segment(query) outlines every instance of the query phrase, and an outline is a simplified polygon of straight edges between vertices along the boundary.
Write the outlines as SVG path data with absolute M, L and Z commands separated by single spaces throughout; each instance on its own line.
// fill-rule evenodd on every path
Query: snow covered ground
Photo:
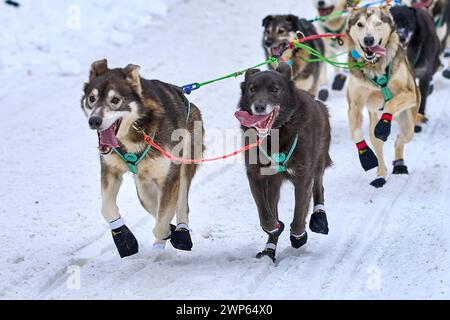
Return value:
M 194 248 L 191 253 L 179 252 L 168 246 L 164 254 L 151 251 L 153 219 L 139 206 L 131 176 L 127 176 L 119 197 L 120 210 L 140 242 L 141 253 L 128 259 L 119 259 L 108 229 L 100 214 L 100 189 L 96 134 L 90 130 L 79 106 L 82 84 L 87 79 L 90 62 L 107 56 L 111 66 L 124 66 L 129 63 L 140 64 L 143 77 L 155 78 L 180 85 L 208 79 L 264 61 L 261 43 L 261 20 L 269 13 L 291 13 L 314 18 L 314 10 L 308 1 L 284 0 L 274 5 L 273 1 L 202 0 L 100 1 L 36 1 L 26 0 L 18 10 L 0 3 L 0 138 L 1 167 L 0 172 L 0 223 L 2 230 L 0 249 L 0 299 L 108 299 L 112 298 L 163 299 L 450 299 L 450 215 L 447 211 L 450 195 L 448 142 L 450 138 L 449 82 L 437 75 L 435 92 L 429 101 L 429 123 L 406 149 L 406 158 L 411 174 L 403 177 L 393 176 L 381 191 L 368 186 L 375 173 L 363 173 L 347 128 L 345 93 L 334 93 L 330 102 L 333 141 L 331 155 L 336 165 L 326 173 L 325 189 L 331 233 L 326 237 L 310 233 L 309 245 L 297 251 L 289 247 L 288 231 L 280 240 L 277 264 L 253 257 L 267 239 L 259 226 L 256 209 L 241 165 L 222 163 L 204 165 L 195 179 L 190 198 Z M 223 151 L 214 147 L 226 131 L 239 127 L 233 115 L 239 98 L 239 80 L 229 80 L 195 92 L 190 98 L 203 110 L 209 156 Z M 280 205 L 281 219 L 289 224 L 294 208 L 292 186 L 285 184 Z M 386 161 L 393 160 L 393 138 L 386 144 Z M 225 149 L 231 150 L 235 147 L 230 142 Z

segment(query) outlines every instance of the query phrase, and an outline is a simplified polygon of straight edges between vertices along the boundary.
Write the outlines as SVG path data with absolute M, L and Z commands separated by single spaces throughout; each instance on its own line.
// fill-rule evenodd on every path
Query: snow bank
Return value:
M 80 57 L 86 56 L 82 53 L 90 50 L 94 51 L 108 43 L 118 46 L 131 46 L 134 41 L 133 32 L 137 29 L 157 23 L 158 18 L 165 16 L 168 12 L 170 5 L 177 0 L 153 0 L 149 1 L 141 0 L 132 1 L 118 0 L 96 0 L 92 1 L 82 0 L 41 1 L 23 0 L 20 7 L 15 8 L 0 2 L 0 19 L 4 28 L 0 34 L 0 73 L 6 73 L 19 70 L 34 70 L 39 69 L 63 75 L 73 75 L 81 73 L 81 66 Z

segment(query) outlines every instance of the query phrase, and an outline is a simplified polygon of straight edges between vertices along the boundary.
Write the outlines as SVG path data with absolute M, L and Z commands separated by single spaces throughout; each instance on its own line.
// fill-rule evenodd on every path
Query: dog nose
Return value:
M 91 129 L 97 129 L 101 126 L 102 122 L 102 118 L 101 118 L 97 116 L 93 116 L 89 118 L 89 122 L 88 120 Z
M 370 47 L 374 46 L 375 42 L 375 38 L 372 36 L 368 36 L 364 38 L 364 45 L 368 47 Z
M 264 104 L 257 104 L 259 103 L 255 104 L 254 109 L 256 113 L 260 114 L 264 114 L 266 111 L 266 105 Z
M 271 43 L 273 42 L 269 40 L 265 40 L 264 43 L 265 46 L 267 47 L 271 47 L 273 43 Z
M 325 1 L 318 1 L 318 7 L 320 8 L 325 6 Z
M 405 42 L 407 37 L 407 35 L 406 30 L 402 29 L 398 29 L 397 33 L 398 33 L 400 41 L 403 42 Z

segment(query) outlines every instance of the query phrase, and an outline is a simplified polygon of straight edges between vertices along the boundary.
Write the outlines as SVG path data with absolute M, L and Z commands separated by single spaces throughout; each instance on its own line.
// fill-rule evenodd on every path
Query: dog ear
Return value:
M 262 25 L 263 27 L 267 27 L 268 25 L 268 23 L 269 25 L 272 21 L 273 23 L 274 17 L 273 15 L 269 15 L 263 19 Z
M 127 83 L 135 90 L 137 94 L 141 96 L 142 90 L 139 71 L 140 70 L 140 66 L 132 64 L 130 64 L 125 67 L 124 71 Z
M 291 15 L 287 15 L 285 19 L 287 20 L 285 21 L 292 23 L 292 24 L 296 30 L 298 30 L 300 26 L 300 19 L 295 15 L 289 14 Z
M 101 60 L 100 60 L 93 62 L 91 66 L 89 80 L 92 81 L 99 76 L 104 73 L 108 70 L 107 61 L 107 59 L 103 59 Z
M 250 69 L 246 71 L 245 76 L 245 81 L 247 81 L 254 75 L 260 72 L 262 72 L 258 69 Z
M 280 63 L 277 69 L 275 70 L 284 76 L 288 79 L 291 80 L 292 75 L 292 71 L 290 66 L 286 63 Z

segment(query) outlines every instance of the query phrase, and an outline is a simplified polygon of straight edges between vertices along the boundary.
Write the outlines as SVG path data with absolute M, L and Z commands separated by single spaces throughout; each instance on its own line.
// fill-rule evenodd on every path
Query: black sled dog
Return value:
M 325 169 L 333 163 L 329 155 L 330 135 L 329 113 L 325 105 L 318 101 L 309 93 L 296 87 L 295 82 L 291 80 L 291 68 L 282 62 L 276 71 L 267 71 L 251 70 L 246 73 L 245 81 L 242 85 L 242 95 L 236 115 L 244 131 L 244 140 L 246 144 L 255 139 L 263 139 L 263 143 L 259 148 L 246 152 L 246 169 L 251 191 L 258 209 L 261 227 L 269 235 L 265 249 L 256 256 L 260 258 L 268 255 L 274 262 L 278 240 L 284 229 L 284 224 L 279 220 L 278 207 L 282 182 L 289 181 L 295 186 L 295 208 L 291 225 L 291 243 L 294 248 L 300 248 L 307 243 L 306 221 L 311 197 L 314 201 L 314 211 L 310 221 L 310 231 L 328 235 L 328 224 L 324 204 L 323 176 Z M 277 144 L 279 148 L 275 153 L 272 147 Z

